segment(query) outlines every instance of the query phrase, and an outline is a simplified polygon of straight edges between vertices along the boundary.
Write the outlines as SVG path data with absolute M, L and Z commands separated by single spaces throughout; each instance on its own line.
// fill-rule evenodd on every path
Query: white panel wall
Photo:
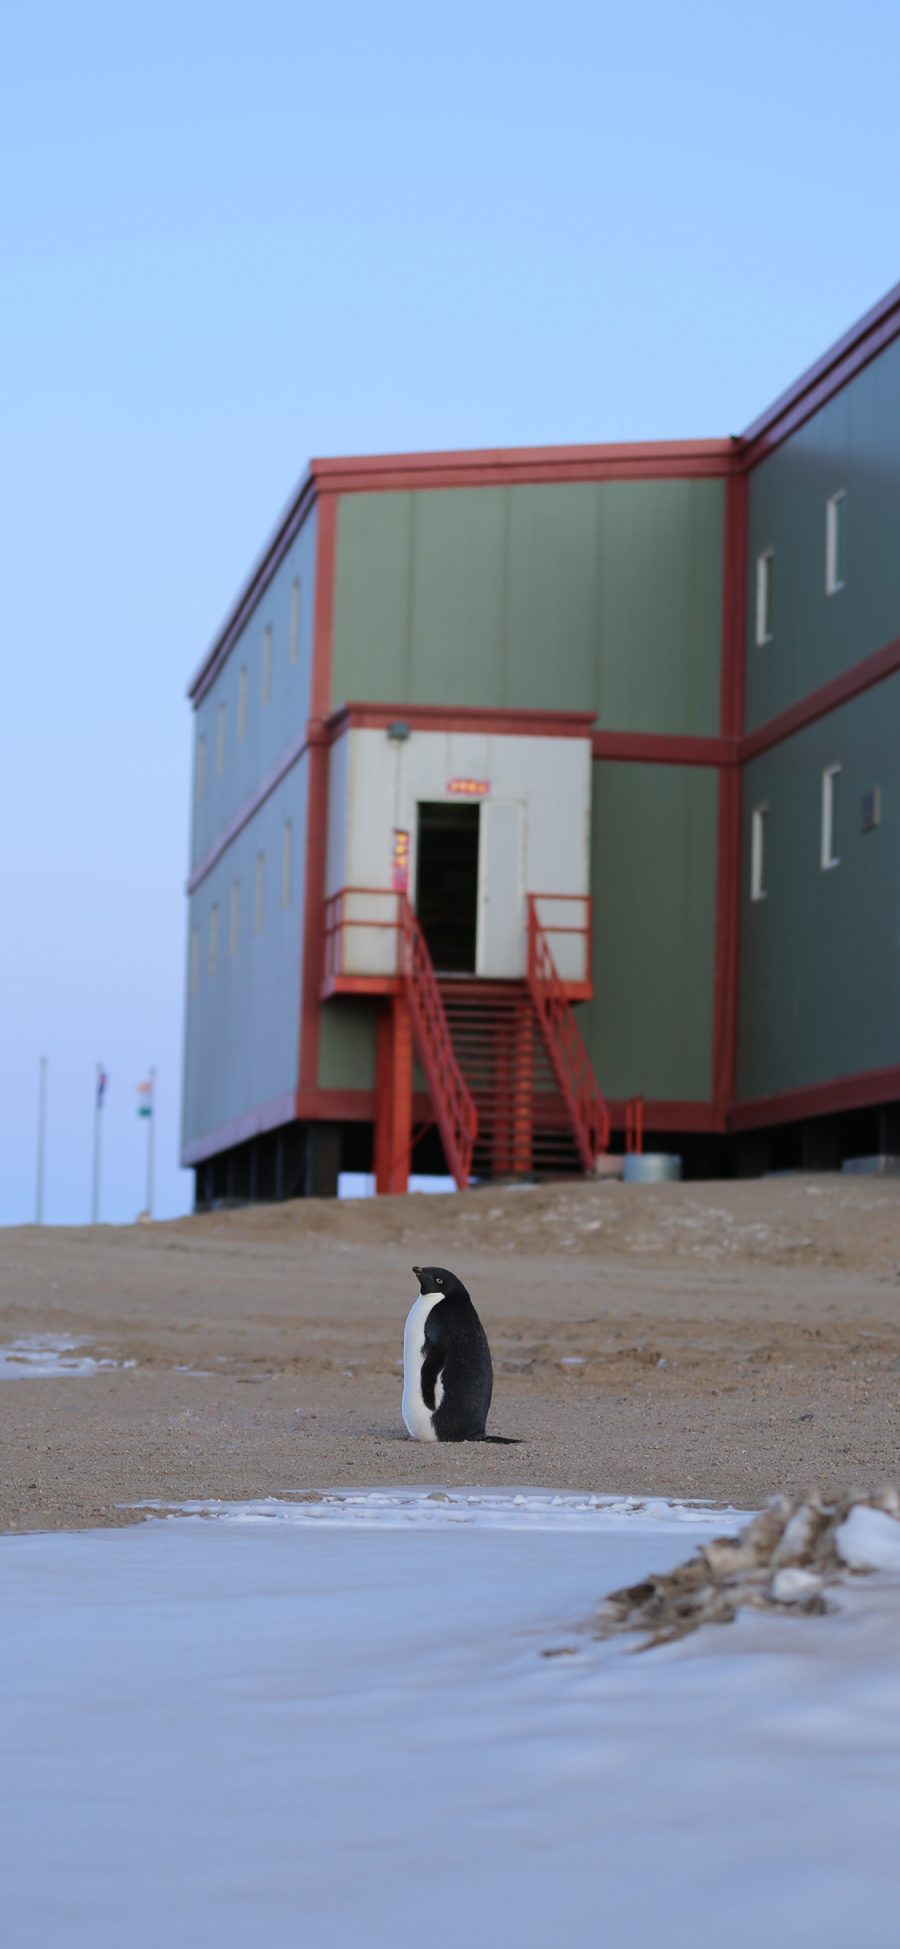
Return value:
M 524 973 L 526 950 L 526 894 L 587 896 L 590 889 L 591 742 L 585 739 L 413 731 L 405 741 L 393 740 L 382 730 L 348 730 L 331 750 L 327 892 L 346 887 L 390 889 L 394 828 L 410 831 L 410 896 L 416 885 L 417 806 L 420 801 L 462 802 L 448 787 L 453 778 L 487 781 L 480 870 L 479 973 L 498 976 Z M 387 931 L 349 928 L 345 945 L 346 972 L 382 973 L 392 971 L 393 940 Z M 585 946 L 575 934 L 550 936 L 557 964 L 565 979 L 581 980 L 585 971 Z M 545 926 L 585 924 L 584 903 L 543 901 L 540 911 Z M 385 916 L 394 904 L 385 898 L 355 896 L 348 903 L 348 912 L 358 918 Z M 516 887 L 511 880 L 516 825 L 521 827 L 521 879 Z
M 183 1108 L 183 1141 L 194 1142 L 295 1090 L 298 1076 L 302 938 L 309 759 L 302 759 L 239 834 L 190 899 L 187 1014 Z M 287 905 L 282 902 L 282 869 L 285 820 L 291 824 L 290 870 Z M 265 862 L 262 925 L 256 928 L 257 856 L 262 852 Z M 198 978 L 196 992 L 190 989 L 190 931 L 198 929 Z M 236 953 L 231 953 L 231 889 L 236 880 L 239 888 Z M 216 973 L 210 971 L 211 909 L 218 906 Z

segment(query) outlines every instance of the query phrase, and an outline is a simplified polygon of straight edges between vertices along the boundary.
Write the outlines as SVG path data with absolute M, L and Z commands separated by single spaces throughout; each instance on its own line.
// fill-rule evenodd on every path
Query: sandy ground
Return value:
M 407 1198 L 349 1205 L 313 1201 L 134 1228 L 9 1230 L 0 1235 L 0 1348 L 22 1334 L 59 1333 L 130 1366 L 88 1375 L 0 1380 L 0 1529 L 74 1528 L 132 1520 L 129 1505 L 164 1500 L 302 1495 L 331 1486 L 393 1484 L 516 1485 L 713 1498 L 752 1508 L 776 1491 L 864 1489 L 900 1473 L 900 1181 L 825 1177 L 644 1188 L 613 1183 L 481 1190 L 453 1198 Z M 407 1442 L 400 1416 L 402 1326 L 416 1289 L 410 1262 L 447 1264 L 468 1283 L 490 1336 L 496 1369 L 492 1431 L 522 1437 L 522 1447 L 421 1446 Z

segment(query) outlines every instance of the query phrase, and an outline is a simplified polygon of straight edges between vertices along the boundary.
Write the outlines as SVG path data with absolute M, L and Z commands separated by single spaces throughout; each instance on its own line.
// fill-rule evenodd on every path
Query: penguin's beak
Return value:
M 412 1270 L 417 1279 L 421 1279 L 422 1273 L 421 1268 L 417 1266 L 412 1266 Z

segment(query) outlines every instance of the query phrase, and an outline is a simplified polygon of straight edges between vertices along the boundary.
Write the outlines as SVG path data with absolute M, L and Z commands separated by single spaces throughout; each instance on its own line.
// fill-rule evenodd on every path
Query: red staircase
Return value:
M 419 1060 L 449 1170 L 460 1187 L 477 1178 L 574 1175 L 591 1170 L 609 1142 L 609 1116 L 571 1007 L 571 992 L 590 993 L 589 977 L 567 988 L 558 970 L 547 933 L 587 935 L 585 926 L 542 925 L 535 895 L 528 898 L 527 974 L 523 980 L 503 980 L 436 974 L 422 930 L 404 892 L 348 887 L 326 903 L 326 950 L 322 994 L 381 994 L 376 1065 L 376 1178 L 379 1191 L 405 1190 L 412 1145 L 413 1046 Z M 358 929 L 392 934 L 398 949 L 348 958 L 347 937 Z M 363 904 L 359 914 L 349 909 L 351 899 Z
M 417 1052 L 424 1072 L 449 1171 L 461 1189 L 471 1178 L 479 1118 L 473 1097 L 460 1068 L 438 982 L 424 936 L 408 900 L 403 899 L 401 917 L 402 963 Z
M 535 897 L 528 895 L 528 919 L 527 983 L 554 1075 L 566 1105 L 573 1134 L 584 1171 L 591 1171 L 598 1156 L 609 1148 L 610 1116 L 557 969 L 547 934 L 540 921 Z

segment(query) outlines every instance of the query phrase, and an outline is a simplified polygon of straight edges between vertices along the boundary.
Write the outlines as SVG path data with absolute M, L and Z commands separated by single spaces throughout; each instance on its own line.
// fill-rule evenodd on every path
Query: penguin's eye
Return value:
M 444 1283 L 442 1278 L 438 1276 L 436 1282 L 440 1287 Z

